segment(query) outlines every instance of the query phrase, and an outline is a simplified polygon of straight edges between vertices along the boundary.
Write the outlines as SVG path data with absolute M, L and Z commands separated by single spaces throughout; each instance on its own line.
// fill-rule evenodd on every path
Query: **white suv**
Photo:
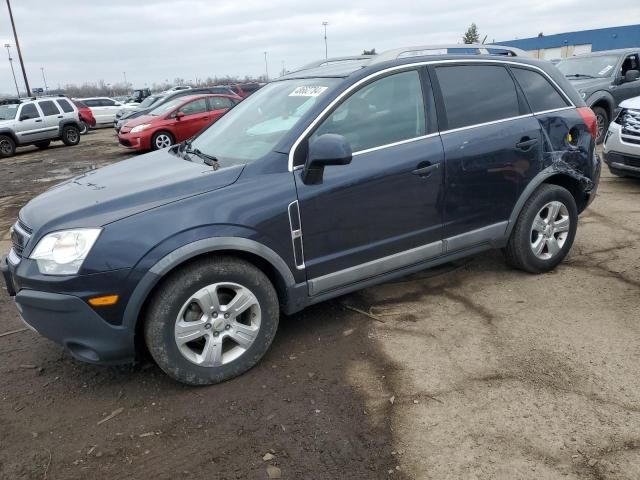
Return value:
M 90 108 L 96 121 L 96 128 L 108 126 L 112 126 L 117 113 L 124 109 L 125 110 L 135 110 L 139 104 L 124 104 L 108 97 L 92 97 L 90 98 L 80 98 L 78 99 Z
M 68 146 L 79 144 L 80 133 L 78 111 L 71 101 L 63 97 L 46 97 L 37 99 L 23 100 L 17 100 L 13 103 L 6 103 L 0 104 L 0 157 L 9 157 L 13 155 L 17 146 L 34 145 L 39 148 L 43 149 L 48 147 L 51 141 L 60 140 Z
M 640 177 L 640 96 L 620 102 L 619 111 L 609 126 L 604 143 L 604 159 L 612 174 L 625 177 Z

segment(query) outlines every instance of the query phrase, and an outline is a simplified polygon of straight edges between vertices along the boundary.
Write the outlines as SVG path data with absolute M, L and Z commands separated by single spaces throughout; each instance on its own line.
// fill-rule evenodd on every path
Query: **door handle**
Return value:
M 412 171 L 412 174 L 425 178 L 431 175 L 434 170 L 439 169 L 440 163 L 431 164 L 428 162 L 421 162 L 418 166 L 418 168 Z
M 520 142 L 516 144 L 516 148 L 521 150 L 523 151 L 527 151 L 531 150 L 532 147 L 538 143 L 538 139 L 536 138 L 523 137 Z
M 59 115 L 59 116 L 56 117 L 58 118 L 63 118 L 63 115 Z
M 35 122 L 37 123 L 42 122 L 42 119 L 36 119 Z

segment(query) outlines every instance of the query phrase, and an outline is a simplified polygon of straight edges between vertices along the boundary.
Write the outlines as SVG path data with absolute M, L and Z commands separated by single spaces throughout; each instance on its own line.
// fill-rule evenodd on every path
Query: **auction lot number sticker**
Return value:
M 296 88 L 293 92 L 288 95 L 294 97 L 316 97 L 322 94 L 329 87 L 323 86 L 301 86 Z

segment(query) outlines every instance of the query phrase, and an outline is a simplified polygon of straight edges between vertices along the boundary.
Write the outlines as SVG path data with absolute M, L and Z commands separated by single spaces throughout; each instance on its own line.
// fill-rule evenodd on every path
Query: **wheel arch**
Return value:
M 289 307 L 293 304 L 291 296 L 295 283 L 293 275 L 286 263 L 280 256 L 268 247 L 253 240 L 236 237 L 217 237 L 201 240 L 185 245 L 173 251 L 154 264 L 138 283 L 131 296 L 124 313 L 123 323 L 134 335 L 134 341 L 137 347 L 143 347 L 142 336 L 142 318 L 148 303 L 165 279 L 174 272 L 188 264 L 203 258 L 224 255 L 239 257 L 253 264 L 263 272 L 273 284 L 276 290 L 281 307 L 285 313 L 296 310 Z
M 62 137 L 63 130 L 66 126 L 71 125 L 75 126 L 79 131 L 80 127 L 79 122 L 74 119 L 64 119 L 59 122 L 58 127 L 58 132 L 60 137 Z
M 589 197 L 585 189 L 584 182 L 586 178 L 577 171 L 566 169 L 559 171 L 551 166 L 539 173 L 527 186 L 520 196 L 510 216 L 506 232 L 505 238 L 508 239 L 526 202 L 540 185 L 545 184 L 551 184 L 560 186 L 568 190 L 575 199 L 578 213 L 582 212 L 588 204 Z
M 0 129 L 0 135 L 5 135 L 11 137 L 14 142 L 17 147 L 19 144 L 18 138 L 17 137 L 14 132 L 10 129 Z
M 603 91 L 599 91 L 594 93 L 589 99 L 590 108 L 600 107 L 605 109 L 610 120 L 611 120 L 615 107 L 616 102 L 611 94 Z

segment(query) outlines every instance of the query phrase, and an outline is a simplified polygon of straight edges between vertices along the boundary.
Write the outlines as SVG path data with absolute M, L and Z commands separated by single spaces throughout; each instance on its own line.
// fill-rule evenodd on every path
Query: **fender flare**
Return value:
M 62 136 L 62 132 L 64 127 L 71 124 L 75 126 L 79 129 L 80 129 L 80 127 L 79 122 L 74 119 L 64 119 L 59 122 L 58 127 L 59 136 L 61 137 Z
M 2 129 L 0 129 L 0 135 L 5 135 L 11 137 L 17 147 L 19 144 L 19 142 L 13 130 L 6 128 Z
M 123 326 L 130 327 L 131 336 L 135 335 L 135 327 L 141 309 L 153 289 L 164 276 L 173 269 L 188 260 L 202 254 L 225 250 L 250 253 L 260 257 L 267 262 L 276 270 L 283 281 L 287 290 L 292 289 L 295 285 L 295 278 L 286 263 L 278 254 L 268 247 L 256 241 L 240 237 L 213 237 L 196 241 L 178 248 L 165 256 L 153 265 L 143 276 L 135 288 L 124 311 L 123 320 Z
M 520 214 L 526 202 L 538 187 L 550 177 L 558 175 L 564 175 L 576 180 L 582 185 L 588 186 L 582 189 L 587 193 L 589 192 L 589 185 L 593 186 L 593 182 L 579 172 L 571 168 L 563 162 L 562 163 L 551 165 L 541 171 L 530 181 L 521 194 L 516 203 L 509 218 L 505 234 L 505 240 L 508 240 Z
M 616 107 L 616 102 L 614 98 L 611 93 L 603 90 L 598 90 L 592 94 L 586 99 L 588 104 L 591 108 L 598 102 L 604 100 L 608 107 L 608 114 L 611 120 Z

